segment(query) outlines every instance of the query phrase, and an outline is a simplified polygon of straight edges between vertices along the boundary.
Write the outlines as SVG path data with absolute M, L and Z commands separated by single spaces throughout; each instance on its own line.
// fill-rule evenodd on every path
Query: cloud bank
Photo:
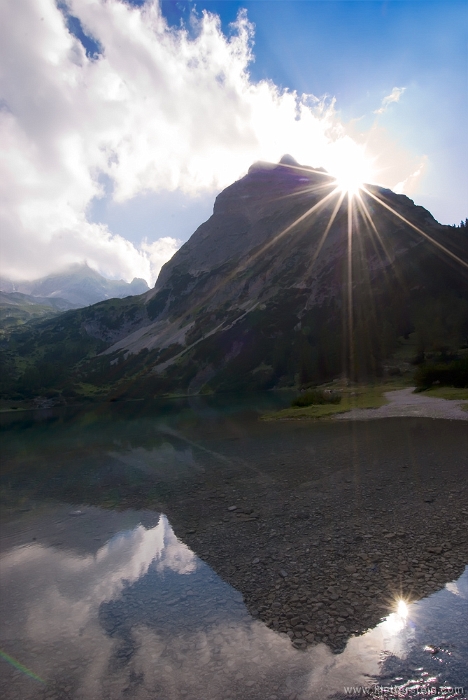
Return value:
M 161 266 L 181 244 L 156 226 L 154 240 L 143 240 L 139 246 L 87 218 L 92 200 L 103 196 L 102 175 L 111 178 L 114 202 L 123 202 L 145 192 L 182 190 L 189 195 L 220 189 L 244 174 L 251 163 L 258 159 L 277 161 L 287 151 L 302 162 L 335 171 L 344 155 L 365 168 L 364 147 L 348 136 L 335 111 L 333 102 L 280 89 L 269 81 L 253 82 L 248 71 L 252 60 L 253 28 L 242 11 L 227 37 L 223 34 L 218 17 L 208 13 L 192 17 L 191 27 L 171 28 L 164 19 L 157 0 L 149 0 L 138 8 L 119 0 L 69 0 L 58 7 L 53 0 L 18 0 L 1 5 L 0 145 L 3 155 L 1 166 L 0 228 L 2 232 L 2 274 L 18 278 L 36 277 L 71 263 L 84 261 L 109 277 L 144 277 L 152 284 Z M 68 30 L 76 21 L 77 17 L 93 51 Z M 394 89 L 386 104 L 399 98 Z

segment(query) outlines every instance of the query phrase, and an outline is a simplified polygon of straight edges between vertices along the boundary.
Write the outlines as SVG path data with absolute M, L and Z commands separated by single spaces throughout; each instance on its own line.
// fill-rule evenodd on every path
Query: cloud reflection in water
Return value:
M 305 698 L 325 698 L 341 692 L 346 685 L 367 685 L 370 676 L 379 674 L 384 652 L 404 658 L 415 639 L 414 606 L 410 606 L 407 619 L 397 612 L 360 638 L 350 639 L 344 653 L 335 656 L 323 643 L 303 653 L 292 648 L 289 640 L 249 617 L 239 593 L 225 583 L 184 544 L 177 539 L 163 514 L 155 527 L 138 526 L 115 535 L 92 556 L 37 543 L 12 548 L 3 555 L 1 571 L 3 590 L 0 607 L 3 629 L 1 646 L 47 681 L 47 691 L 54 696 L 86 699 L 99 697 L 120 698 L 127 694 L 138 700 L 162 696 L 170 700 L 190 696 L 209 699 L 286 697 L 295 691 Z M 31 680 L 10 670 L 5 697 L 37 698 L 37 689 Z M 466 600 L 467 574 L 450 588 L 451 593 Z M 88 527 L 86 515 L 66 521 L 68 529 Z

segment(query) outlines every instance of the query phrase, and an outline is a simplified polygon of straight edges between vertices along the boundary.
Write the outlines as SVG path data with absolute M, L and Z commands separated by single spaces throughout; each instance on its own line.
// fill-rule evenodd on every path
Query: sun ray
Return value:
M 436 247 L 464 267 L 468 269 L 468 263 L 434 239 L 417 226 L 411 222 L 398 212 L 387 204 L 380 198 L 376 196 L 366 188 L 362 187 L 364 191 L 382 206 L 399 218 L 412 228 Z
M 356 238 L 359 250 L 359 261 L 360 265 L 359 274 L 361 279 L 367 290 L 367 295 L 366 300 L 369 304 L 363 314 L 362 305 L 358 305 L 357 312 L 361 311 L 358 321 L 361 325 L 365 325 L 369 343 L 372 336 L 372 329 L 377 327 L 378 321 L 376 299 L 373 293 L 371 278 L 371 269 L 368 263 L 367 256 L 367 250 L 365 244 L 365 238 L 362 230 L 360 235 Z M 367 211 L 360 195 L 356 199 L 357 208 L 358 212 L 361 216 L 362 225 L 367 233 L 373 250 L 379 261 L 380 265 L 380 270 L 384 277 L 388 289 L 390 289 L 391 282 L 386 263 L 378 246 L 374 234 L 375 227 L 372 227 L 373 222 L 366 217 Z M 373 354 L 372 359 L 374 374 L 375 376 L 377 372 L 377 365 Z M 377 234 L 377 240 L 381 239 Z M 399 275 L 397 277 L 399 281 Z
M 346 196 L 344 192 L 337 192 L 339 197 L 337 202 L 333 210 L 327 225 L 323 234 L 320 240 L 306 273 L 306 276 L 309 275 L 319 255 L 339 210 L 340 206 L 341 206 L 345 196 Z
M 248 257 L 248 259 L 233 272 L 232 277 L 238 272 L 243 270 L 247 264 L 249 264 L 259 256 L 265 252 L 300 223 L 322 207 L 323 207 L 328 200 L 336 194 L 336 189 L 323 198 L 303 214 L 296 219 L 289 225 L 287 227 L 277 234 L 254 254 Z
M 300 166 L 295 166 L 283 163 L 280 163 L 279 166 L 292 170 L 300 171 L 304 176 L 310 178 L 311 174 L 320 176 L 326 178 L 327 182 L 309 187 L 305 186 L 303 189 L 295 191 L 279 197 L 275 197 L 275 199 L 286 199 L 301 194 L 306 194 L 325 190 L 331 187 L 340 191 L 346 191 L 337 185 L 337 179 L 332 175 L 326 171 L 323 170 Z
M 348 208 L 347 231 L 347 313 L 347 323 L 349 350 L 349 378 L 353 381 L 355 368 L 354 345 L 353 312 L 353 292 L 352 265 L 353 243 L 353 218 L 354 214 L 353 205 L 353 197 L 348 191 Z
M 397 267 L 392 259 L 387 247 L 374 222 L 363 198 L 360 193 L 356 199 L 358 207 L 366 222 L 370 233 L 370 239 L 377 255 L 382 265 L 382 270 L 387 282 L 389 281 L 388 274 L 383 260 L 374 238 L 374 234 L 381 247 L 384 252 L 389 264 L 392 268 L 396 278 L 404 291 L 407 291 L 407 287 Z
M 279 201 L 288 199 L 299 196 L 304 196 L 320 193 L 325 191 L 333 187 L 336 191 L 336 183 L 332 181 L 331 182 L 323 184 L 311 186 L 300 189 L 295 190 L 292 192 L 279 196 L 272 197 L 270 201 L 278 202 Z
M 325 241 L 342 202 L 346 194 L 335 188 L 329 195 L 338 195 L 338 200 L 333 210 L 326 227 L 325 230 L 320 239 L 311 261 L 307 269 L 302 276 L 304 280 L 310 273 L 319 255 Z M 299 238 L 295 239 L 297 244 L 303 238 L 308 235 L 308 231 L 303 231 Z M 283 252 L 281 260 L 284 260 L 287 256 L 289 252 Z
M 382 248 L 390 265 L 393 262 L 386 246 L 380 234 L 377 229 L 375 224 L 365 203 L 362 197 L 359 195 L 357 198 L 357 203 L 360 210 L 363 216 L 367 221 L 371 229 L 374 233 Z M 377 248 L 375 248 L 375 249 L 377 253 Z
M 353 243 L 356 250 L 354 257 L 354 274 L 359 280 L 359 302 L 356 298 L 356 292 L 353 296 L 354 306 L 354 344 L 356 351 L 356 377 L 359 378 L 359 364 L 360 350 L 363 340 L 372 351 L 368 356 L 371 364 L 363 368 L 366 373 L 371 369 L 375 377 L 378 372 L 378 362 L 374 350 L 378 347 L 382 348 L 382 342 L 376 335 L 374 331 L 378 326 L 377 300 L 373 292 L 371 268 L 368 263 L 368 247 L 365 242 L 368 239 L 380 262 L 382 271 L 388 286 L 390 289 L 390 281 L 384 261 L 368 222 L 364 217 L 360 205 L 362 201 L 360 194 L 354 198 L 356 205 L 354 220 L 356 228 L 355 234 L 359 231 L 359 235 L 355 235 Z

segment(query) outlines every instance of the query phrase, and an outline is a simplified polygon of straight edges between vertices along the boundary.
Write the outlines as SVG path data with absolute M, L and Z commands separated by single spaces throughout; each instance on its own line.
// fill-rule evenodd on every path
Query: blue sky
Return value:
M 468 131 L 465 124 L 468 107 L 468 3 L 449 0 L 280 0 L 184 2 L 148 0 L 17 0 L 0 8 L 0 145 L 5 156 L 0 171 L 5 186 L 0 211 L 3 250 L 2 275 L 33 277 L 82 259 L 110 277 L 145 276 L 152 284 L 161 264 L 211 213 L 216 193 L 245 173 L 254 159 L 276 160 L 286 151 L 305 164 L 325 167 L 338 175 L 341 166 L 353 167 L 364 178 L 406 194 L 444 223 L 457 223 L 468 215 Z
M 255 24 L 255 60 L 250 69 L 254 80 L 269 79 L 281 87 L 321 96 L 326 94 L 335 97 L 337 109 L 345 120 L 360 119 L 363 127 L 370 126 L 376 104 L 396 86 L 407 87 L 405 97 L 385 115 L 385 124 L 397 140 L 409 151 L 430 157 L 426 182 L 421 185 L 421 195 L 425 205 L 434 209 L 443 223 L 453 223 L 468 213 L 468 130 L 466 126 L 468 111 L 468 3 L 445 0 L 344 0 L 258 0 L 250 2 L 215 1 L 190 3 L 170 1 L 162 3 L 163 12 L 172 25 L 186 20 L 194 4 L 198 11 L 206 10 L 219 14 L 225 33 L 241 7 L 247 9 L 249 19 Z
M 434 0 L 258 0 L 251 2 L 216 0 L 193 2 L 166 0 L 162 2 L 162 12 L 171 26 L 190 25 L 190 12 L 207 10 L 220 16 L 223 31 L 227 36 L 240 8 L 245 8 L 255 27 L 254 51 L 255 59 L 249 68 L 253 80 L 271 79 L 278 87 L 319 96 L 327 95 L 336 98 L 336 109 L 345 121 L 356 120 L 363 129 L 370 128 L 375 117 L 374 110 L 394 86 L 406 87 L 404 97 L 381 117 L 381 121 L 398 144 L 417 159 L 426 157 L 424 171 L 417 185 L 409 195 L 432 212 L 443 223 L 458 223 L 468 213 L 468 131 L 465 122 L 468 111 L 468 12 L 466 3 Z M 151 196 L 140 202 L 140 219 L 142 228 L 149 233 L 158 214 L 169 234 L 185 240 L 194 227 L 211 213 L 212 194 L 187 199 L 173 193 L 169 197 Z M 110 204 L 101 217 L 116 229 L 123 232 L 134 209 L 130 203 L 116 207 Z

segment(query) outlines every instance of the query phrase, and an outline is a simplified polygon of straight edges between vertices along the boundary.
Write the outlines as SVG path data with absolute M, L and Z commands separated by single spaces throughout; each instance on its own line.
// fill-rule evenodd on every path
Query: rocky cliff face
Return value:
M 384 360 L 394 352 L 399 338 L 420 330 L 422 346 L 447 343 L 452 348 L 468 342 L 468 249 L 466 232 L 438 224 L 431 215 L 406 197 L 371 185 L 350 201 L 336 190 L 336 183 L 325 171 L 298 166 L 288 157 L 278 164 L 258 163 L 251 167 L 247 175 L 217 196 L 212 215 L 162 269 L 154 289 L 123 304 L 108 301 L 67 316 L 74 339 L 79 331 L 89 347 L 96 347 L 100 355 L 80 365 L 73 376 L 75 381 L 98 382 L 120 395 L 158 395 L 162 393 L 257 389 L 325 381 L 343 375 L 357 379 L 379 376 Z M 45 359 L 48 352 L 41 338 L 58 345 L 64 332 L 51 320 L 45 333 L 36 329 L 36 346 Z

